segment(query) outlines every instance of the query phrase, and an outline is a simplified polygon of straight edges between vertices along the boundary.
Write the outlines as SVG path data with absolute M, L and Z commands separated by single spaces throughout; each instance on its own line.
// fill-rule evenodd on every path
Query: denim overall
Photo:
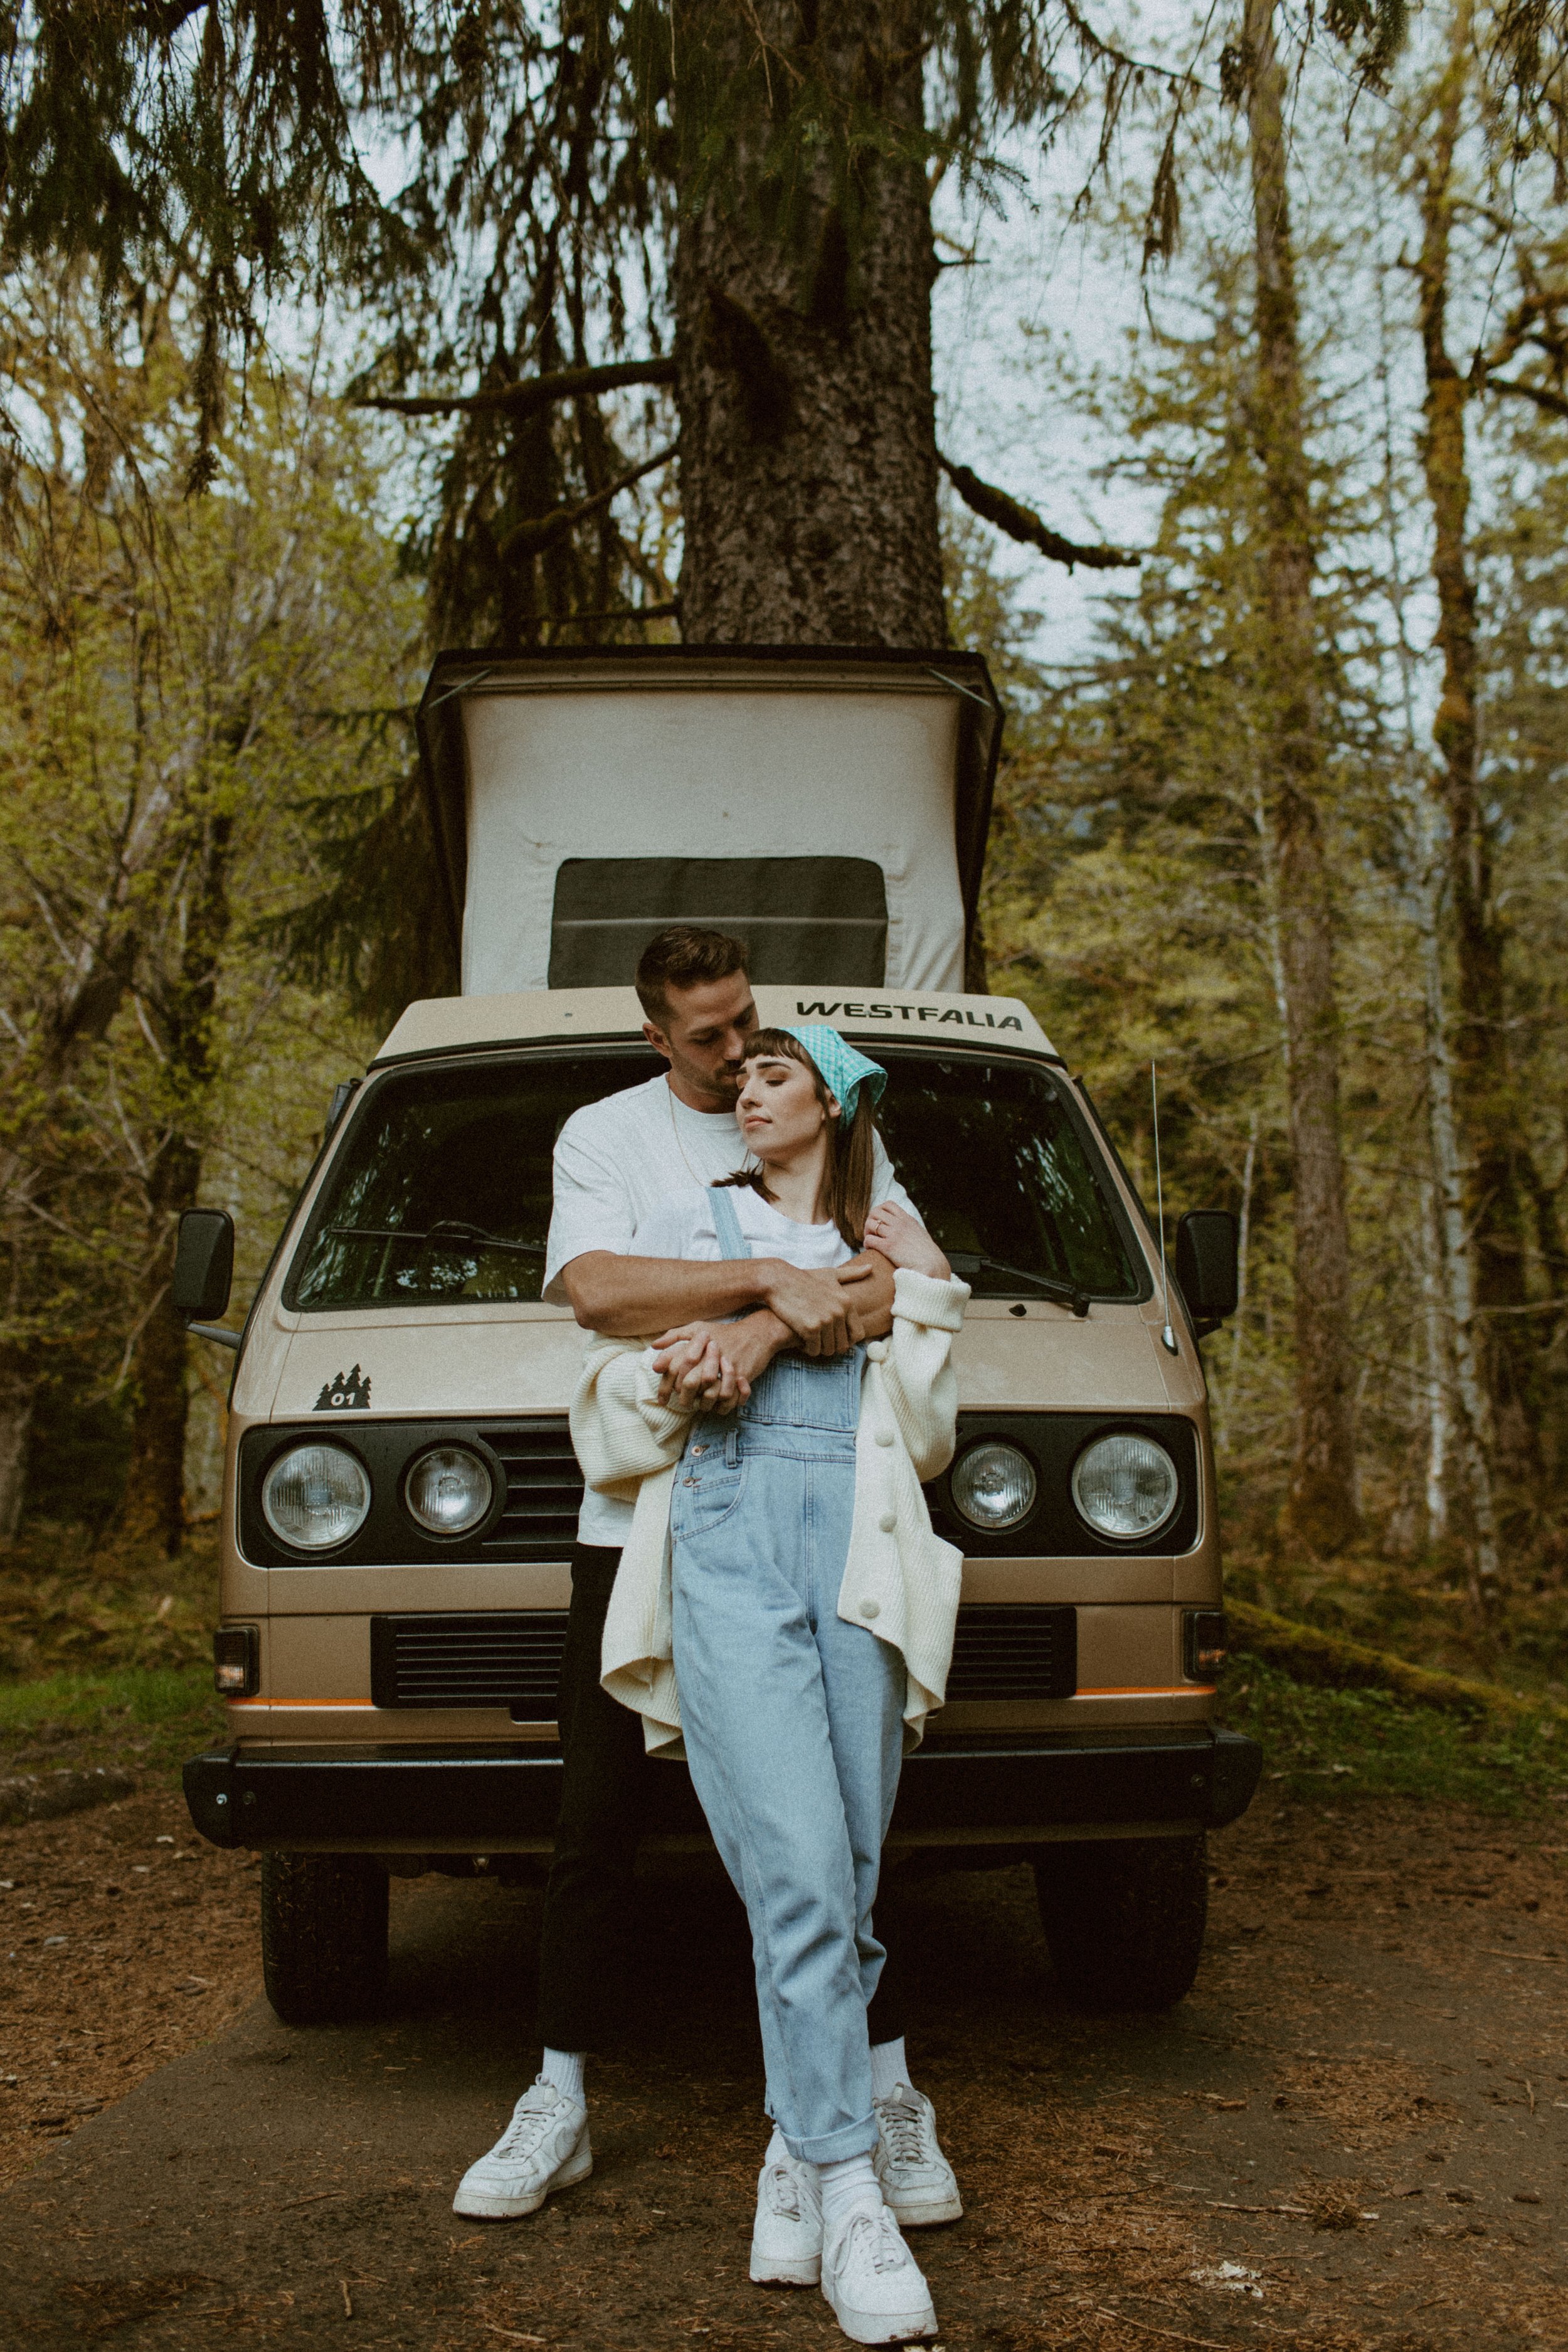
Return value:
M 733 1416 L 704 1415 L 693 1424 L 677 1478 L 671 1509 L 673 1647 L 689 1768 L 716 1843 L 751 1920 L 770 2114 L 796 2158 L 827 2162 L 868 2152 L 876 2142 L 866 2015 L 885 1957 L 872 1929 L 872 1906 L 900 1769 L 905 1671 L 899 1653 L 837 1613 L 852 1521 L 864 1349 L 833 1359 L 778 1356 Z M 727 1189 L 710 1192 L 723 1257 L 750 1255 Z

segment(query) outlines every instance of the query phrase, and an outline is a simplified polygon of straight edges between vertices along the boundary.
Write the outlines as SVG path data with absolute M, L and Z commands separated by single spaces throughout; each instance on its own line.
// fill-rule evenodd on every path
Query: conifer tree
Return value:
M 931 188 L 952 168 L 977 184 L 997 177 L 989 142 L 1010 126 L 1050 131 L 1091 86 L 1112 122 L 1143 76 L 1068 0 L 549 0 L 476 5 L 223 0 L 157 10 L 126 0 L 89 11 L 52 0 L 24 10 L 0 7 L 0 43 L 9 50 L 0 215 L 10 248 L 90 256 L 112 284 L 178 254 L 194 281 L 203 412 L 216 429 L 223 340 L 254 325 L 269 289 L 310 276 L 333 281 L 387 323 L 365 396 L 458 420 L 434 541 L 438 636 L 517 645 L 575 613 L 590 638 L 672 600 L 613 522 L 613 506 L 659 451 L 629 452 L 605 396 L 642 386 L 675 395 L 685 553 L 679 593 L 688 638 L 912 644 L 942 639 L 929 322 Z M 355 142 L 390 131 L 406 142 L 411 176 L 393 200 L 374 193 Z M 1067 562 L 1116 556 L 1076 546 L 1007 501 L 1005 527 Z M 952 452 L 959 495 L 987 497 Z
M 1292 1531 L 1313 1550 L 1338 1551 L 1358 1530 L 1350 1312 L 1350 1255 L 1340 1122 L 1339 1028 L 1333 974 L 1333 934 L 1321 814 L 1324 761 L 1319 704 L 1320 650 L 1313 606 L 1314 537 L 1305 433 L 1298 295 L 1287 177 L 1283 70 L 1276 46 L 1273 0 L 1247 0 L 1241 67 L 1247 118 L 1256 257 L 1254 436 L 1264 483 L 1263 562 L 1268 613 L 1265 715 L 1270 739 L 1267 800 L 1275 858 L 1293 1179 L 1298 1429 L 1288 1511 Z

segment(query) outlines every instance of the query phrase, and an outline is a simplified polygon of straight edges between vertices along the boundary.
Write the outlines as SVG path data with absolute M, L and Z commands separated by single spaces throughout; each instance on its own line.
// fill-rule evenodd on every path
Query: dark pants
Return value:
M 545 1900 L 540 1952 L 539 2034 L 544 2047 L 577 2052 L 598 2050 L 614 2037 L 627 2012 L 636 1913 L 632 1879 L 637 1847 L 647 1820 L 649 1774 L 677 1768 L 647 1759 L 641 1717 L 609 1696 L 599 1682 L 604 1624 L 620 1555 L 615 1549 L 574 1547 L 572 1596 L 558 1705 L 564 1767 L 562 1804 Z M 904 2030 L 890 1951 L 867 2016 L 872 2045 L 898 2038 Z

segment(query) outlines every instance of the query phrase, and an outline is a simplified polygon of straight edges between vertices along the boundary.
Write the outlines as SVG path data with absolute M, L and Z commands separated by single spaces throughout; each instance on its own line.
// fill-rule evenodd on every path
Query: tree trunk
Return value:
M 1315 1552 L 1334 1552 L 1357 1534 L 1348 1236 L 1339 1114 L 1339 1040 L 1333 975 L 1331 912 L 1319 802 L 1322 773 L 1312 599 L 1312 530 L 1304 433 L 1298 302 L 1287 189 L 1282 71 L 1274 41 L 1273 0 L 1247 0 L 1245 21 L 1249 140 L 1256 232 L 1258 377 L 1255 436 L 1265 481 L 1270 826 L 1273 841 L 1287 1044 L 1289 1124 L 1292 1148 L 1297 1429 L 1285 1528 Z
M 149 1189 L 149 1232 L 153 1248 L 148 1277 L 150 1309 L 138 1341 L 132 1453 L 122 1514 L 123 1532 L 132 1539 L 154 1541 L 173 1557 L 184 1540 L 184 1466 L 188 1411 L 187 1339 L 166 1303 L 175 1235 L 180 1211 L 195 1203 L 202 1156 L 182 1132 L 167 1132 L 155 1153 Z
M 36 1368 L 28 1352 L 17 1347 L 0 1348 L 0 1547 L 12 1542 L 18 1532 L 25 1500 L 27 1454 L 37 1384 Z
M 221 955 L 230 922 L 227 880 L 233 820 L 201 794 L 194 803 L 188 823 L 175 831 L 190 856 L 190 880 L 183 942 L 170 985 L 158 1004 L 169 1111 L 153 1161 L 148 1188 L 149 1307 L 138 1347 L 132 1454 L 123 1507 L 123 1530 L 132 1539 L 154 1540 L 174 1556 L 184 1537 L 184 1470 L 188 1406 L 186 1336 L 169 1310 L 167 1295 L 179 1214 L 195 1203 L 202 1166 L 200 1141 L 216 1068 L 213 1035 Z M 235 749 L 245 732 L 237 727 Z
M 1443 661 L 1443 688 L 1433 732 L 1443 766 L 1447 887 L 1457 979 L 1453 1024 L 1454 1102 L 1465 1169 L 1465 1202 L 1475 1266 L 1475 1308 L 1480 1313 L 1526 1303 L 1526 1202 L 1532 1190 L 1509 1049 L 1501 930 L 1493 902 L 1491 845 L 1480 802 L 1476 701 L 1476 597 L 1466 543 L 1469 502 L 1465 413 L 1472 387 L 1449 355 L 1447 340 L 1456 154 L 1470 62 L 1470 0 L 1457 0 L 1448 65 L 1436 92 L 1435 127 L 1422 184 L 1423 244 L 1415 270 L 1426 387 L 1421 458 L 1434 523 L 1433 569 L 1438 605 L 1436 645 Z M 1540 1463 L 1538 1416 L 1525 1364 L 1530 1342 L 1517 1321 L 1506 1338 L 1495 1320 L 1478 1351 L 1500 1453 L 1519 1475 Z
M 1425 1345 L 1425 1400 L 1427 1415 L 1424 1492 L 1426 1542 L 1430 1548 L 1443 1541 L 1448 1528 L 1449 1357 L 1446 1336 L 1443 1240 L 1434 1184 L 1424 1181 L 1420 1192 L 1421 1224 L 1419 1258 Z
M 682 204 L 675 272 L 684 560 L 680 583 L 682 632 L 688 642 L 935 646 L 945 642 L 929 312 L 934 267 L 927 184 L 915 149 L 922 121 L 921 9 L 910 0 L 823 0 L 815 9 L 774 0 L 740 10 L 724 0 L 699 0 L 672 20 L 683 134 L 683 189 L 694 188 L 698 138 L 721 121 L 729 148 L 725 169 Z M 840 152 L 838 140 L 824 140 L 816 165 L 773 167 L 768 135 L 805 78 L 826 90 L 845 117 L 875 110 L 910 130 L 910 153 Z
M 1472 1541 L 1469 1593 L 1484 1632 L 1499 1567 L 1489 1412 L 1477 1337 L 1474 1236 L 1467 1213 L 1458 1135 L 1454 1072 L 1443 981 L 1442 944 L 1439 926 L 1436 845 L 1427 841 L 1416 908 L 1421 943 L 1426 1028 L 1428 1126 L 1435 1181 L 1439 1260 L 1458 1410 L 1458 1419 Z
M 1215 1444 L 1222 1454 L 1228 1450 L 1240 1395 L 1239 1380 L 1244 1353 L 1248 1286 L 1252 1201 L 1260 1117 L 1255 1108 L 1252 1116 L 1243 1172 L 1237 1240 L 1237 1302 L 1232 1326 L 1229 1370 L 1215 1415 Z

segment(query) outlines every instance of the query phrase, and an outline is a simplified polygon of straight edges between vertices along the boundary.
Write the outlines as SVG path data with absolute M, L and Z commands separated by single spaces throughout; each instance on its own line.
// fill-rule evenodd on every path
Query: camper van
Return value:
M 581 1482 L 566 1419 L 584 1340 L 568 1308 L 541 1300 L 555 1136 L 575 1108 L 656 1073 L 630 977 L 648 939 L 680 919 L 743 936 L 763 1023 L 831 1023 L 889 1070 L 880 1118 L 895 1168 L 973 1297 L 953 1349 L 962 1402 L 955 1458 L 928 1491 L 935 1528 L 963 1552 L 963 1596 L 945 1704 L 906 1766 L 886 1857 L 890 1871 L 1032 1866 L 1057 1982 L 1072 1999 L 1159 2008 L 1188 1990 L 1205 1934 L 1206 1831 L 1240 1815 L 1258 1783 L 1259 1750 L 1213 1721 L 1226 1640 L 1214 1467 L 1200 1339 L 1236 1307 L 1236 1229 L 1225 1212 L 1194 1208 L 1174 1223 L 1173 1265 L 1091 1101 L 1025 1003 L 976 987 L 972 943 L 1002 713 L 984 661 L 965 654 L 658 648 L 440 658 L 418 718 L 462 992 L 409 1006 L 364 1074 L 338 1087 L 323 1142 L 242 1325 L 226 1327 L 235 1233 L 222 1212 L 190 1211 L 179 1234 L 174 1299 L 193 1331 L 237 1350 L 229 1409 L 215 1670 L 228 1737 L 184 1768 L 191 1818 L 214 1843 L 259 1851 L 265 1982 L 285 2021 L 348 2017 L 374 2004 L 386 1968 L 389 1877 L 432 1872 L 527 1881 L 548 1867 L 562 1770 L 554 1713 Z M 658 1762 L 648 1861 L 710 1848 L 684 1763 Z

